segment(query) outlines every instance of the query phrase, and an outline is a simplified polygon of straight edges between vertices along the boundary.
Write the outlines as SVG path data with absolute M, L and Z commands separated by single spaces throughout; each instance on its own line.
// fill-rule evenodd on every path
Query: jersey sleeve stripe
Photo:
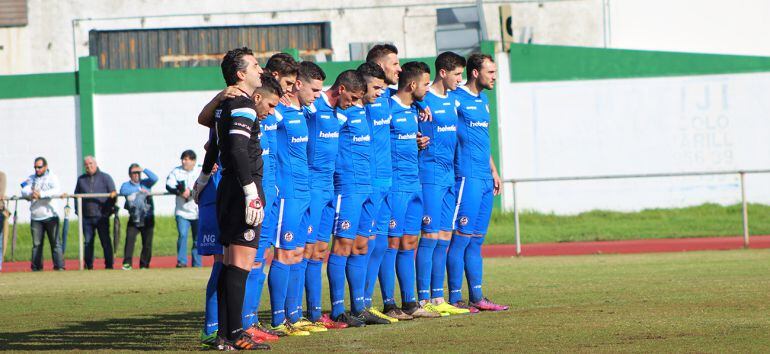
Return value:
M 244 136 L 248 138 L 252 138 L 251 137 L 249 133 L 242 130 L 231 129 L 230 131 L 229 129 L 229 134 L 236 134 Z
M 345 115 L 341 113 L 337 113 L 337 118 L 340 124 L 344 124 L 348 119 Z
M 247 118 L 253 121 L 257 120 L 256 119 L 256 113 L 254 109 L 248 108 L 236 108 L 238 109 L 233 109 L 231 112 L 231 117 L 242 117 Z

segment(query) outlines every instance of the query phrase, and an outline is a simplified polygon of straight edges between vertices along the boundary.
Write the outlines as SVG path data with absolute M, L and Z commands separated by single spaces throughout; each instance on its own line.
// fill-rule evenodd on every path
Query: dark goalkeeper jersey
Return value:
M 255 108 L 255 102 L 245 95 L 222 101 L 215 111 L 215 116 L 217 139 L 217 144 L 219 148 L 222 172 L 222 176 L 234 175 L 238 178 L 242 186 L 244 186 L 262 179 L 263 168 L 262 151 L 259 139 L 260 130 Z

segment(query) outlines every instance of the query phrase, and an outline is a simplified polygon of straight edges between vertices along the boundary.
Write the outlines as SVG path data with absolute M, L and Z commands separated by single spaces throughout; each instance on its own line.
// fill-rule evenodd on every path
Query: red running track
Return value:
M 727 250 L 743 248 L 743 237 L 730 237 L 658 239 L 588 242 L 536 243 L 522 245 L 522 256 L 548 256 L 571 255 L 648 253 L 712 250 Z M 515 256 L 515 245 L 487 245 L 482 248 L 483 257 L 510 257 Z M 30 264 L 27 260 L 16 262 L 5 262 L 2 266 L 2 273 L 30 271 Z M 174 268 L 176 264 L 176 256 L 152 257 L 151 268 Z M 759 249 L 765 249 L 770 248 L 770 235 L 763 236 L 752 236 L 750 240 L 750 248 Z M 69 270 L 78 270 L 78 260 L 67 260 L 65 266 Z M 95 259 L 94 264 L 94 269 L 104 269 L 103 259 Z M 210 266 L 213 262 L 212 257 L 204 257 L 204 266 Z M 52 270 L 53 266 L 51 261 L 46 261 L 43 269 Z M 122 259 L 118 258 L 115 263 L 116 268 L 120 269 Z M 138 257 L 135 257 L 133 267 L 138 270 Z

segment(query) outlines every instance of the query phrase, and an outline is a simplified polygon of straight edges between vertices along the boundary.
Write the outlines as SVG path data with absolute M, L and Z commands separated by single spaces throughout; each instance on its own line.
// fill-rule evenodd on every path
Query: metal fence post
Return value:
M 84 244 L 83 221 L 82 215 L 83 211 L 82 204 L 82 199 L 80 196 L 76 196 L 77 204 L 77 209 L 79 214 L 78 217 L 79 246 L 79 269 L 84 271 Z
M 739 172 L 740 178 L 741 195 L 742 203 L 743 232 L 744 249 L 749 247 L 749 232 L 748 219 L 747 202 L 745 192 L 745 171 Z
M 519 216 L 517 198 L 517 194 L 516 187 L 517 183 L 513 180 L 512 187 L 514 216 L 515 232 L 516 254 L 517 256 L 521 256 L 521 248 L 520 233 Z

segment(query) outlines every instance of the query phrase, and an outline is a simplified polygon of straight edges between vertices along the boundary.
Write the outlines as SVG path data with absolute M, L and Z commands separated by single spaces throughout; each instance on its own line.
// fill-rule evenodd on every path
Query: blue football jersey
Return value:
M 490 116 L 487 96 L 483 91 L 478 95 L 473 94 L 463 85 L 453 92 L 459 104 L 457 108 L 458 120 L 457 134 L 458 142 L 455 162 L 456 176 L 461 177 L 491 179 L 492 177 L 489 160 L 491 156 L 489 130 Z
M 346 109 L 337 108 L 336 112 L 338 120 L 342 123 L 339 133 L 339 150 L 337 155 L 334 176 L 335 190 L 345 193 L 371 193 L 371 161 L 370 157 L 372 153 L 370 130 L 365 107 L 354 105 Z
M 419 122 L 420 132 L 431 139 L 427 148 L 419 152 L 420 182 L 445 186 L 453 186 L 455 182 L 454 161 L 457 142 L 457 101 L 451 91 L 444 96 L 430 90 L 422 101 L 430 108 L 432 115 L 432 121 Z
M 372 149 L 371 160 L 371 169 L 372 185 L 387 187 L 391 186 L 392 173 L 390 131 L 390 98 L 391 90 L 386 88 L 383 93 L 375 102 L 365 105 L 368 120 L 372 138 L 371 149 Z
M 333 190 L 333 174 L 335 166 L 338 149 L 339 131 L 341 124 L 338 120 L 335 114 L 334 109 L 329 103 L 328 98 L 325 93 L 321 93 L 321 97 L 315 100 L 314 103 L 307 108 L 309 114 L 307 121 L 309 133 L 308 150 L 308 163 L 310 174 L 310 183 L 312 189 Z
M 392 171 L 392 184 L 391 191 L 398 192 L 412 192 L 421 190 L 418 172 L 418 150 L 416 142 L 416 138 L 418 130 L 418 115 L 417 110 L 413 107 L 403 105 L 396 95 L 391 96 L 391 122 L 390 127 L 391 139 Z
M 294 198 L 298 196 L 309 196 L 309 176 L 307 147 L 309 138 L 305 110 L 295 106 L 286 106 L 280 103 L 276 108 L 275 114 L 277 127 L 276 131 L 277 183 L 280 198 Z
M 276 141 L 276 116 L 272 114 L 267 116 L 264 120 L 260 121 L 260 129 L 261 131 L 260 142 L 262 150 L 263 166 L 263 178 L 262 183 L 264 189 L 273 188 L 276 184 Z

